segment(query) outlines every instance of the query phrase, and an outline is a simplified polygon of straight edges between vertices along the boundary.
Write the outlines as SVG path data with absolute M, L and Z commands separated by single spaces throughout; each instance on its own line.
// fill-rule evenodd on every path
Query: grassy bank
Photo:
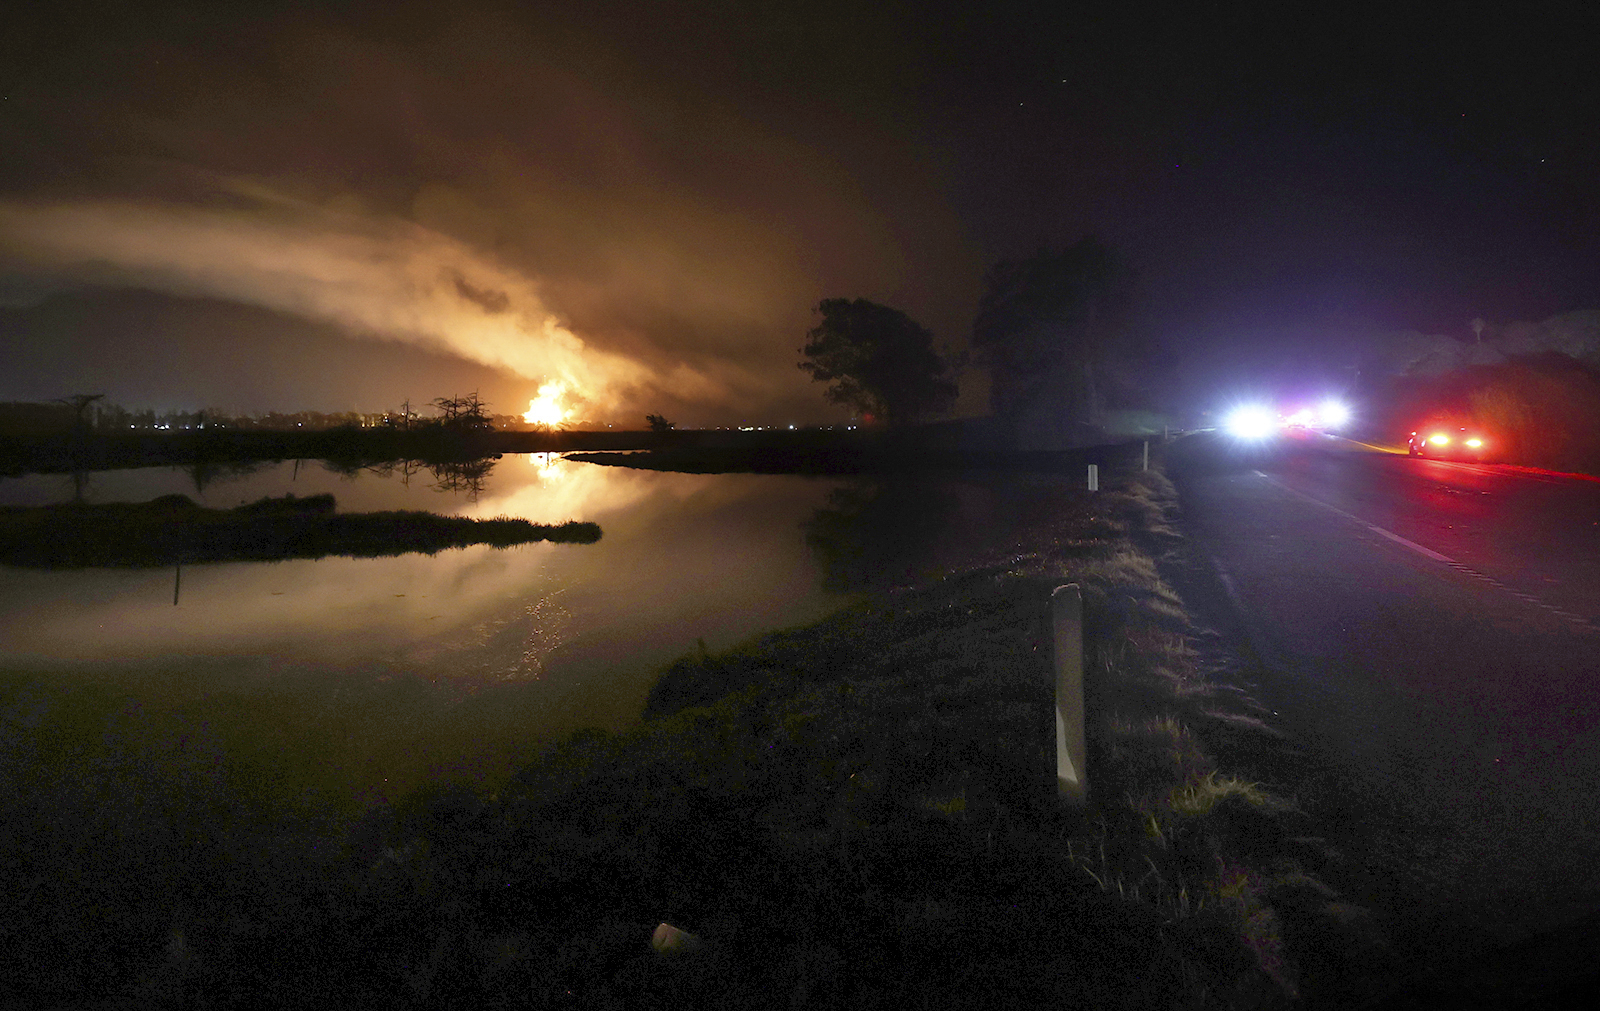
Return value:
M 500 547 L 545 540 L 570 543 L 594 543 L 601 536 L 598 524 L 572 521 L 561 525 L 536 524 L 515 517 L 480 520 L 416 511 L 339 514 L 332 494 L 296 498 L 290 494 L 224 510 L 201 507 L 183 495 L 168 495 L 146 503 L 64 504 L 35 507 L 0 507 L 0 564 L 40 568 L 155 567 L 184 563 L 313 559 L 333 555 L 368 558 L 417 552 L 430 553 L 479 543 Z
M 403 460 L 433 466 L 492 460 L 506 453 L 567 453 L 593 463 L 687 472 L 866 473 L 937 469 L 998 469 L 1053 470 L 1065 465 L 1125 463 L 1137 455 L 1138 441 L 1063 452 L 996 451 L 994 438 L 965 438 L 945 424 L 898 430 L 849 430 L 845 429 L 624 431 L 452 429 L 441 425 L 421 425 L 411 429 L 349 427 L 289 430 L 208 428 L 200 430 L 77 431 L 29 437 L 0 436 L 0 475 L 83 472 L 152 466 L 180 466 L 205 472 L 269 461 L 320 459 L 351 471 Z
M 21 1001 L 136 999 L 148 1006 L 217 1003 L 430 1007 L 968 1007 L 1011 1001 L 1050 1007 L 1271 1007 L 1301 993 L 1336 995 L 1372 943 L 1360 911 L 1343 906 L 1314 876 L 1323 858 L 1281 785 L 1227 764 L 1221 756 L 1268 756 L 1280 745 L 1237 695 L 1207 683 L 1181 603 L 1159 577 L 1156 558 L 1178 547 L 1170 485 L 1150 475 L 1096 496 L 1068 493 L 1012 542 L 872 592 L 836 616 L 722 653 L 694 652 L 662 675 L 642 725 L 626 733 L 580 732 L 490 792 L 445 784 L 337 830 L 306 812 L 249 801 L 263 792 L 205 747 L 113 748 L 86 732 L 80 745 L 30 726 L 27 700 L 9 700 L 3 858 L 22 873 L 3 886 L 6 974 Z M 1055 801 L 1048 593 L 1070 579 L 1084 588 L 1087 639 L 1091 805 L 1080 813 Z M 650 951 L 650 933 L 663 920 L 697 935 L 698 950 L 667 958 Z
M 1059 451 L 1013 452 L 936 449 L 910 442 L 898 444 L 890 439 L 859 436 L 813 447 L 777 445 L 724 446 L 699 444 L 678 445 L 631 452 L 570 452 L 565 459 L 602 465 L 688 473 L 787 473 L 828 475 L 995 471 L 1046 473 L 1080 472 L 1090 462 L 1102 468 L 1128 464 L 1140 455 L 1139 442 Z

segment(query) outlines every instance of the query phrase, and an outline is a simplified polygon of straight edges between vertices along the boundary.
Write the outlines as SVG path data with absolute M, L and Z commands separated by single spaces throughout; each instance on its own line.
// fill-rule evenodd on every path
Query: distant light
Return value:
M 1258 440 L 1266 438 L 1274 432 L 1276 425 L 1272 412 L 1260 405 L 1245 405 L 1233 409 L 1226 417 L 1223 428 L 1236 438 L 1250 440 Z
M 788 426 L 789 430 L 795 430 L 795 424 L 791 424 Z
M 1474 437 L 1466 440 L 1465 444 L 1472 448 L 1479 448 L 1483 445 L 1483 441 L 1481 439 Z
M 1330 399 L 1323 402 L 1318 409 L 1321 424 L 1326 427 L 1335 428 L 1343 426 L 1350 420 L 1351 414 L 1349 407 L 1341 401 L 1334 399 Z
M 1428 440 L 1430 442 L 1437 445 L 1446 445 L 1450 441 L 1449 436 L 1441 433 L 1432 435 Z

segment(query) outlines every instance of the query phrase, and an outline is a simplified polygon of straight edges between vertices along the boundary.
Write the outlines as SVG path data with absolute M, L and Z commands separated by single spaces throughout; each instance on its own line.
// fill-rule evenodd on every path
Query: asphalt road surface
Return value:
M 1296 742 L 1331 772 L 1324 812 L 1338 812 L 1330 836 L 1360 872 L 1359 897 L 1388 915 L 1396 941 L 1436 968 L 1483 943 L 1505 946 L 1543 932 L 1591 931 L 1600 903 L 1600 481 L 1499 465 L 1424 460 L 1333 437 L 1280 438 L 1277 450 L 1244 453 L 1219 434 L 1184 439 L 1168 453 L 1192 542 L 1212 564 L 1254 656 L 1253 691 Z

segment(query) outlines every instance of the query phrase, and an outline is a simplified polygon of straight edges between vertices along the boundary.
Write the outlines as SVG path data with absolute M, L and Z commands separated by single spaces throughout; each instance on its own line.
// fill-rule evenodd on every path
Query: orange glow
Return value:
M 551 479 L 559 479 L 565 476 L 565 472 L 561 467 L 561 455 L 557 453 L 528 453 L 528 463 L 534 468 L 535 474 L 540 480 Z
M 537 397 L 530 401 L 529 410 L 522 416 L 527 423 L 541 426 L 554 427 L 562 423 L 571 412 L 567 409 L 562 407 L 560 402 L 567 392 L 567 384 L 560 382 L 549 382 L 539 388 Z

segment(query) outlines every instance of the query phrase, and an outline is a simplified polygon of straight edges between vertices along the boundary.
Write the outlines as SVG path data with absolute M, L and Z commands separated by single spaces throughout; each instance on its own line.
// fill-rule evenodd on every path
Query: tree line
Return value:
M 1116 369 L 1136 351 L 1126 320 L 1132 273 L 1116 251 L 1095 237 L 1088 237 L 1064 248 L 1044 248 L 1027 257 L 1000 261 L 987 273 L 970 342 L 975 361 L 990 373 L 990 410 L 1014 429 L 1049 420 L 1093 426 L 1112 388 L 1120 385 Z M 798 367 L 818 382 L 827 382 L 826 399 L 853 409 L 865 420 L 899 427 L 946 411 L 956 402 L 958 365 L 936 352 L 932 334 L 902 311 L 864 299 L 831 298 L 818 303 L 819 323 L 807 333 Z
M 437 413 L 427 417 L 412 409 L 409 400 L 393 411 L 367 412 L 270 411 L 258 414 L 234 414 L 215 408 L 196 410 L 134 410 L 106 401 L 103 394 L 76 394 L 46 402 L 0 402 L 0 433 L 14 437 L 64 436 L 74 432 L 108 434 L 133 430 L 185 430 L 218 429 L 283 431 L 346 428 L 384 428 L 407 429 L 437 427 L 460 431 L 486 430 L 521 423 L 521 416 L 491 414 L 489 403 L 475 391 L 470 394 L 436 398 L 430 404 Z

